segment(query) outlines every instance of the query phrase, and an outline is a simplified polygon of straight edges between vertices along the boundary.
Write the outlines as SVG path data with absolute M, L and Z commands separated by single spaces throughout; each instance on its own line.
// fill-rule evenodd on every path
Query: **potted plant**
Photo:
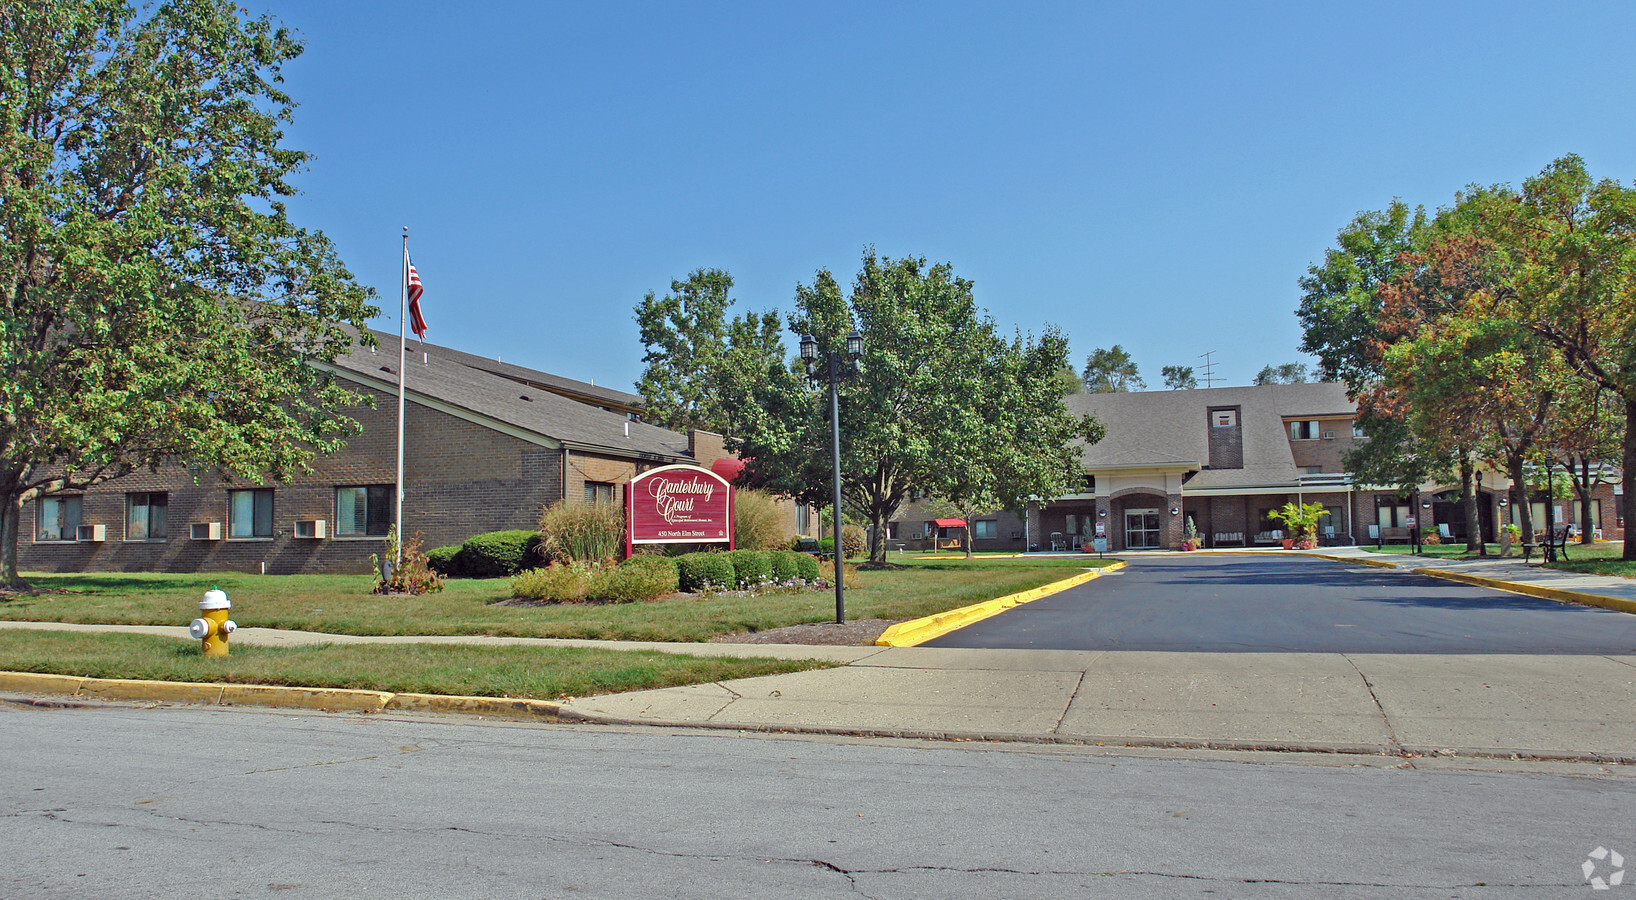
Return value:
M 1283 549 L 1291 549 L 1299 545 L 1300 549 L 1311 549 L 1316 546 L 1317 524 L 1326 511 L 1321 503 L 1299 504 L 1290 500 L 1282 508 L 1269 512 L 1269 517 L 1282 523 L 1287 530 L 1287 535 L 1282 539 Z
M 1201 545 L 1201 541 L 1198 535 L 1195 523 L 1191 516 L 1187 516 L 1184 524 L 1182 548 L 1185 551 L 1191 551 L 1199 549 Z

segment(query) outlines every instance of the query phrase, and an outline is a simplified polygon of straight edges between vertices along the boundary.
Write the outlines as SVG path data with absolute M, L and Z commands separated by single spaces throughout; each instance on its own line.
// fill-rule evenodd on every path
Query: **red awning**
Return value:
M 722 457 L 711 464 L 710 470 L 728 482 L 733 482 L 737 480 L 744 469 L 746 464 L 744 460 L 731 457 Z
M 935 519 L 934 524 L 938 527 L 965 527 L 966 523 L 961 519 Z

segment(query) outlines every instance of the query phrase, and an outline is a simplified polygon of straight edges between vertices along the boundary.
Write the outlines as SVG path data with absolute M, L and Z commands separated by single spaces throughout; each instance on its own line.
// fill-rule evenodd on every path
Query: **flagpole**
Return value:
M 400 272 L 401 285 L 400 298 L 400 352 L 398 370 L 396 470 L 394 523 L 397 529 L 398 546 L 396 566 L 401 567 L 404 535 L 402 524 L 402 506 L 404 495 L 404 432 L 406 337 L 408 261 L 407 251 L 408 227 L 403 226 L 402 251 L 403 259 Z

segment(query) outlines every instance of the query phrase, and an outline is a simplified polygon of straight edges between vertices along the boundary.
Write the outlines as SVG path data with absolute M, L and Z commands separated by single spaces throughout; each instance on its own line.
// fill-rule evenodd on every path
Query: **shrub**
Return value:
M 385 559 L 395 561 L 390 578 L 384 578 L 381 569 L 382 557 L 372 554 L 371 561 L 375 579 L 373 593 L 386 594 L 405 594 L 416 595 L 444 590 L 441 577 L 427 566 L 427 554 L 421 550 L 421 536 L 418 532 L 400 544 L 395 524 L 388 532 L 385 550 Z
M 789 550 L 776 550 L 767 554 L 774 579 L 779 582 L 786 582 L 799 578 L 810 580 L 816 580 L 816 560 L 808 555 Z M 812 563 L 813 576 L 809 578 L 806 574 L 802 559 Z
M 601 566 L 593 570 L 586 596 L 589 600 L 609 602 L 630 602 L 652 600 L 663 594 L 675 591 L 679 584 L 675 565 L 665 565 L 668 561 L 661 557 L 646 557 L 659 560 L 660 565 L 638 563 L 633 565 L 631 561 L 645 557 L 634 557 L 633 560 L 617 566 Z
M 750 489 L 740 489 L 735 492 L 734 505 L 734 544 L 736 549 L 751 550 L 769 550 L 788 545 L 792 537 L 787 518 L 772 496 L 762 491 Z
M 1443 542 L 1437 531 L 1428 531 L 1422 535 L 1422 543 L 1425 545 L 1439 545 Z
M 510 579 L 513 596 L 538 600 L 576 601 L 585 599 L 590 589 L 591 573 L 590 568 L 582 564 L 553 565 L 516 574 Z
M 538 544 L 539 537 L 535 532 L 519 529 L 492 532 L 476 535 L 468 539 L 451 564 L 468 577 L 486 578 L 511 576 L 530 567 L 537 559 L 535 548 Z
M 460 575 L 454 562 L 457 555 L 462 549 L 462 545 L 450 545 L 433 549 L 426 552 L 428 565 L 431 570 L 445 577 L 456 577 Z
M 733 565 L 727 554 L 718 552 L 695 552 L 676 557 L 679 576 L 679 584 L 682 591 L 695 592 L 710 587 L 722 588 L 734 585 L 736 581 Z
M 561 501 L 544 509 L 539 517 L 542 557 L 554 562 L 613 560 L 622 554 L 625 538 L 623 509 L 615 502 L 572 503 Z
M 846 558 L 854 558 L 864 554 L 866 547 L 866 533 L 862 527 L 854 525 L 843 525 L 841 532 L 842 549 Z
M 677 591 L 679 587 L 679 575 L 676 560 L 667 556 L 642 554 L 634 556 L 624 561 L 619 568 L 646 573 L 656 586 L 656 590 L 652 593 L 652 597 Z
M 756 550 L 734 550 L 725 554 L 730 560 L 733 566 L 736 588 L 753 588 L 772 575 L 772 567 L 766 553 Z

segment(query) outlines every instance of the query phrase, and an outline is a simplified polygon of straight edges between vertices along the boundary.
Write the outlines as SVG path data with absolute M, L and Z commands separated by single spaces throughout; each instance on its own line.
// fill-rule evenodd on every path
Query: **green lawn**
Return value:
M 417 644 L 371 645 L 330 644 L 293 648 L 235 645 L 229 657 L 203 657 L 196 642 L 144 635 L 0 630 L 0 670 L 59 674 L 88 677 L 364 689 L 398 692 L 522 698 L 549 700 L 606 693 L 650 689 L 812 669 L 833 664 L 811 660 L 741 659 L 579 648 L 489 647 Z
M 610 605 L 580 604 L 517 606 L 497 604 L 510 596 L 508 580 L 451 579 L 444 592 L 414 597 L 383 597 L 369 593 L 371 577 L 359 575 L 264 576 L 234 573 L 182 574 L 27 574 L 38 592 L 0 602 L 0 619 L 82 623 L 184 625 L 197 615 L 197 603 L 207 589 L 219 585 L 233 603 L 232 615 L 239 625 L 362 635 L 481 635 L 700 642 L 716 635 L 833 620 L 834 592 L 676 600 Z M 911 619 L 1044 585 L 1112 559 L 1033 559 L 917 560 L 905 553 L 900 569 L 858 572 L 857 587 L 846 590 L 847 618 Z

